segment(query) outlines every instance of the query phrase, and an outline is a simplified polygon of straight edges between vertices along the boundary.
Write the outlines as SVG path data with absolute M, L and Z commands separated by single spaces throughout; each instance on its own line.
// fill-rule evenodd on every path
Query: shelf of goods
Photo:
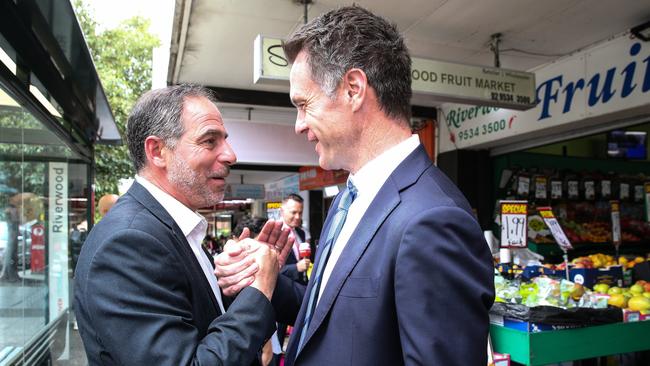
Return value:
M 531 366 L 547 364 L 626 353 L 650 350 L 650 342 L 648 338 L 650 331 L 650 321 L 641 321 L 638 322 L 617 323 L 573 329 L 553 330 L 532 333 L 492 324 L 490 328 L 490 334 L 495 352 L 510 355 L 512 361 Z

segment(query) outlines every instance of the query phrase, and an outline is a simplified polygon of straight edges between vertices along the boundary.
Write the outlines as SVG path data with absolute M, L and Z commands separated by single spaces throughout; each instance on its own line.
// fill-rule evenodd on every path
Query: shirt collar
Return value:
M 142 176 L 136 175 L 135 180 L 145 188 L 163 207 L 170 215 L 182 231 L 185 237 L 188 237 L 191 232 L 200 225 L 204 224 L 207 228 L 207 223 L 203 217 L 190 209 L 172 196 L 165 192 Z
M 414 134 L 407 139 L 392 147 L 385 151 L 375 158 L 367 163 L 354 175 L 350 174 L 349 178 L 358 190 L 357 196 L 369 193 L 376 194 L 387 179 L 402 161 L 413 151 L 418 147 L 420 143 L 418 135 Z

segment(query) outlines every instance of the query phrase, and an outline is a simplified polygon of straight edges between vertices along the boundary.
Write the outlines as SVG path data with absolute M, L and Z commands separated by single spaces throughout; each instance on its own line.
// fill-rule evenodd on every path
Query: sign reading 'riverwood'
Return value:
M 412 88 L 414 93 L 431 95 L 435 100 L 441 101 L 483 105 L 520 110 L 530 109 L 535 106 L 535 75 L 531 73 L 488 67 L 472 66 L 418 58 L 412 58 Z M 289 78 L 290 66 L 281 47 L 281 39 L 258 35 L 254 43 L 254 83 L 286 83 Z
M 483 106 L 471 106 L 455 104 L 444 104 L 441 109 L 447 129 L 443 128 L 439 148 L 441 152 L 471 147 L 490 148 L 512 142 L 533 141 L 547 129 L 553 128 L 555 133 L 573 130 L 578 123 L 582 126 L 613 125 L 614 121 L 624 121 L 632 115 L 641 116 L 650 112 L 650 45 L 624 35 L 544 66 L 535 71 L 537 81 L 536 94 L 537 105 L 528 111 L 516 111 Z

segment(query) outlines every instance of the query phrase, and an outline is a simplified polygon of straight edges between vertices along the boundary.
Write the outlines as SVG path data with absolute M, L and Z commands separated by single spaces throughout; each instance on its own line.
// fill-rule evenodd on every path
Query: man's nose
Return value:
M 298 113 L 295 124 L 295 132 L 296 134 L 300 134 L 306 132 L 307 128 L 307 126 L 303 118 Z
M 218 157 L 219 161 L 225 164 L 229 165 L 233 165 L 236 163 L 237 159 L 236 155 L 230 144 L 226 141 L 223 149 L 220 153 Z

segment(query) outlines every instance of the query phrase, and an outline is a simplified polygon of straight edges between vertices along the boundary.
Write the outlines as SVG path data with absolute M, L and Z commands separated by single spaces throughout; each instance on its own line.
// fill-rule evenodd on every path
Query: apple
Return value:
M 599 283 L 593 286 L 595 287 L 593 288 L 595 292 L 603 294 L 607 294 L 607 292 L 609 289 L 610 288 L 608 284 L 603 283 Z
M 628 301 L 626 297 L 624 295 L 620 294 L 612 294 L 608 300 L 608 304 L 619 308 L 625 308 L 627 305 Z
M 638 284 L 635 284 L 630 287 L 630 292 L 634 294 L 641 294 L 646 291 L 645 290 L 644 287 Z
M 631 310 L 636 311 L 645 311 L 650 310 L 650 298 L 644 297 L 646 296 L 636 295 L 629 299 L 628 304 L 628 306 Z
M 611 295 L 618 294 L 622 294 L 623 290 L 619 287 L 615 286 L 608 289 L 607 294 Z

